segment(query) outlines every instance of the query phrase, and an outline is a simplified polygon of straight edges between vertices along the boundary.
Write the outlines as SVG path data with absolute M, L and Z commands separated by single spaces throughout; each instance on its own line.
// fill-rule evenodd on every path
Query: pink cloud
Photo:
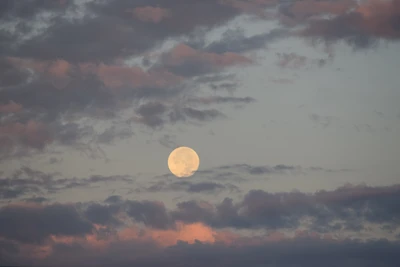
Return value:
M 43 149 L 46 144 L 53 142 L 47 129 L 43 123 L 36 122 L 31 120 L 24 124 L 22 123 L 11 123 L 6 125 L 0 126 L 0 137 L 7 137 L 16 142 L 32 148 Z
M 144 7 L 139 7 L 132 10 L 127 11 L 129 12 L 133 12 L 131 13 L 138 19 L 142 21 L 147 22 L 158 23 L 167 18 L 171 15 L 170 11 L 167 9 L 158 7 L 146 6 Z
M 398 20 L 400 13 L 400 1 L 385 1 L 369 0 L 359 6 L 355 11 L 363 16 L 363 20 L 362 27 L 363 27 L 374 35 L 379 36 L 386 38 L 400 38 L 400 31 L 396 25 L 396 19 Z
M 80 64 L 79 67 L 81 72 L 86 74 L 91 73 L 97 75 L 100 80 L 108 87 L 116 89 L 126 86 L 130 86 L 134 88 L 147 87 L 155 86 L 158 87 L 166 87 L 177 84 L 182 81 L 182 78 L 171 73 L 163 70 L 146 72 L 139 67 L 132 67 L 115 65 L 95 64 Z
M 22 110 L 22 105 L 16 103 L 12 101 L 11 101 L 7 104 L 0 105 L 0 113 L 14 113 L 18 112 Z
M 252 63 L 252 60 L 244 56 L 234 53 L 228 52 L 223 54 L 219 54 L 207 52 L 200 51 L 192 48 L 184 44 L 179 44 L 173 48 L 170 52 L 166 54 L 164 58 L 164 62 L 168 65 L 176 66 L 181 65 L 189 61 L 199 63 L 205 63 L 213 66 L 220 67 L 226 67 L 235 65 L 246 64 Z
M 17 67 L 27 68 L 31 69 L 36 72 L 53 76 L 60 78 L 65 78 L 68 74 L 71 68 L 71 64 L 64 60 L 47 61 L 43 61 L 30 59 L 19 58 L 13 57 L 9 57 L 8 59 L 10 63 L 14 64 Z

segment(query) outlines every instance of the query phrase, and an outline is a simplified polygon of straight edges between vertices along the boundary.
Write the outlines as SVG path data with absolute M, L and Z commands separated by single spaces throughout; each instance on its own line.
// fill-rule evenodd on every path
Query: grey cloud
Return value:
M 58 163 L 62 161 L 62 159 L 59 159 L 55 157 L 51 157 L 49 160 L 49 164 L 54 164 Z
M 161 116 L 163 112 L 149 114 L 146 106 L 138 107 L 139 100 L 145 99 L 155 102 L 169 98 L 179 98 L 180 94 L 186 90 L 188 85 L 180 82 L 183 78 L 166 72 L 166 68 L 172 70 L 172 66 L 164 65 L 153 67 L 147 72 L 118 65 L 115 60 L 121 58 L 127 58 L 158 47 L 166 38 L 179 37 L 188 34 L 204 32 L 241 14 L 240 10 L 213 0 L 199 1 L 190 5 L 181 0 L 166 1 L 135 2 L 122 0 L 122 1 L 87 2 L 63 1 L 48 3 L 41 1 L 5 1 L 1 5 L 1 22 L 7 21 L 11 23 L 18 22 L 17 27 L 5 27 L 0 30 L 1 41 L 0 46 L 0 107 L 14 103 L 22 110 L 11 114 L 0 114 L 4 128 L 0 128 L 0 161 L 42 152 L 45 147 L 52 144 L 73 147 L 77 149 L 95 144 L 111 144 L 116 140 L 132 137 L 132 133 L 129 127 L 113 125 L 102 133 L 97 133 L 92 126 L 79 125 L 77 121 L 84 117 L 118 122 L 120 111 L 133 107 L 142 117 L 138 120 L 128 121 L 141 123 L 160 130 L 165 123 L 191 120 L 206 121 L 223 116 L 217 109 L 199 110 L 189 107 L 179 107 L 177 111 L 165 110 L 169 115 L 170 120 Z M 164 8 L 172 14 L 160 23 L 151 23 L 140 20 L 131 13 L 133 9 L 147 6 Z M 187 77 L 221 70 L 228 66 L 213 66 L 213 57 L 209 63 L 186 60 L 185 64 L 177 66 L 175 71 L 186 73 Z M 29 122 L 40 126 L 34 134 L 24 130 L 17 135 L 7 136 L 8 128 L 22 125 L 25 130 Z M 202 78 L 202 82 L 221 81 L 232 76 L 215 75 Z M 147 75 L 153 75 L 152 82 L 142 84 L 141 79 Z M 46 12 L 51 18 L 45 21 L 38 15 Z M 71 19 L 70 15 L 81 13 L 81 19 Z M 235 85 L 225 85 L 228 90 L 232 89 Z M 242 56 L 236 55 L 236 60 L 243 60 Z M 112 89 L 113 84 L 118 88 L 118 92 Z M 35 29 L 40 24 L 41 30 Z M 170 85 L 169 79 L 175 80 Z M 140 76 L 136 81 L 135 75 Z
M 45 12 L 43 11 L 52 12 L 61 12 L 66 8 L 66 4 L 71 4 L 73 1 L 64 1 L 64 5 L 61 1 L 38 1 L 30 0 L 22 1 L 18 0 L 16 1 L 10 0 L 6 0 L 1 2 L 0 9 L 0 18 L 4 20 L 13 19 L 17 17 L 30 19 L 36 15 L 40 12 Z
M 215 84 L 210 84 L 211 89 L 216 92 L 216 91 L 220 91 L 224 90 L 232 94 L 236 89 L 237 89 L 238 85 L 237 83 L 222 83 L 217 85 Z
M 220 82 L 226 80 L 231 80 L 235 78 L 235 75 L 233 74 L 227 74 L 219 73 L 221 74 L 206 75 L 198 77 L 195 80 L 196 82 L 201 83 Z
M 81 217 L 76 209 L 72 206 L 57 204 L 46 206 L 38 206 L 33 208 L 29 206 L 7 206 L 0 208 L 0 223 L 2 226 L 0 229 L 0 236 L 13 240 L 30 243 L 41 243 L 48 237 L 51 235 L 64 235 L 77 236 L 86 234 L 91 232 L 92 228 L 92 225 Z
M 42 203 L 48 201 L 49 201 L 49 199 L 44 197 L 32 197 L 30 198 L 25 199 L 26 203 L 27 202 Z
M 108 225 L 117 225 L 121 223 L 114 216 L 120 209 L 120 207 L 116 205 L 103 205 L 95 203 L 91 205 L 85 210 L 85 217 L 90 221 L 93 223 L 97 224 Z
M 209 105 L 210 104 L 231 103 L 252 103 L 256 101 L 254 98 L 250 97 L 231 97 L 215 96 L 212 96 L 208 97 L 202 97 L 192 98 L 188 99 L 188 102 L 196 103 L 205 104 Z
M 169 183 L 165 181 L 161 181 L 149 186 L 142 189 L 137 189 L 137 192 L 151 192 L 180 191 L 184 191 L 190 193 L 217 193 L 224 190 L 227 190 L 231 192 L 239 192 L 239 188 L 232 184 L 224 184 L 213 182 L 196 182 L 198 183 L 187 181 L 181 181 Z
M 122 197 L 117 195 L 111 195 L 113 196 L 109 196 L 104 202 L 109 203 L 118 203 L 118 202 L 122 201 Z
M 114 227 L 117 214 L 124 213 L 134 221 L 155 229 L 172 229 L 176 220 L 187 222 L 201 222 L 216 228 L 231 227 L 249 229 L 265 228 L 270 229 L 296 229 L 299 225 L 302 217 L 313 218 L 310 231 L 297 231 L 293 239 L 280 234 L 268 242 L 261 239 L 243 238 L 234 242 L 250 241 L 248 245 L 238 246 L 225 245 L 221 243 L 207 244 L 198 241 L 193 244 L 179 242 L 175 245 L 165 248 L 156 247 L 144 241 L 136 240 L 129 241 L 115 240 L 101 252 L 92 253 L 89 246 L 81 246 L 77 243 L 54 246 L 53 254 L 47 258 L 47 264 L 56 265 L 55 259 L 71 258 L 76 265 L 81 262 L 97 264 L 108 264 L 107 259 L 114 264 L 121 263 L 154 266 L 170 263 L 175 266 L 179 263 L 185 264 L 186 258 L 192 261 L 195 254 L 202 257 L 197 261 L 200 267 L 205 257 L 207 266 L 221 266 L 221 258 L 232 266 L 248 266 L 250 258 L 253 264 L 273 263 L 277 266 L 289 266 L 295 264 L 302 266 L 319 266 L 329 254 L 332 258 L 328 262 L 342 266 L 364 266 L 372 262 L 381 266 L 397 266 L 398 241 L 379 240 L 333 239 L 317 233 L 348 231 L 353 232 L 361 231 L 366 222 L 382 224 L 388 229 L 395 229 L 400 223 L 400 213 L 396 209 L 400 196 L 400 186 L 370 187 L 364 185 L 356 186 L 347 185 L 331 191 L 319 191 L 312 194 L 293 192 L 270 193 L 262 190 L 252 190 L 241 200 L 236 202 L 226 197 L 222 202 L 215 205 L 204 201 L 187 201 L 178 203 L 175 210 L 167 210 L 163 203 L 152 201 L 136 201 L 130 200 L 114 202 L 110 204 L 87 203 L 72 205 L 55 204 L 49 205 L 11 205 L 0 208 L 0 234 L 3 238 L 0 243 L 0 251 L 10 263 L 14 259 L 24 260 L 29 254 L 21 255 L 11 241 L 42 244 L 50 235 L 79 236 L 90 233 L 96 233 L 100 239 L 103 234 L 106 241 L 108 235 L 113 235 L 113 229 L 95 231 L 91 223 L 102 224 L 107 227 Z M 138 252 L 135 246 L 145 249 L 148 253 Z M 73 252 L 74 257 L 65 257 Z M 286 257 L 288 250 L 292 257 Z M 71 264 L 71 260 L 64 263 Z M 98 261 L 99 254 L 102 260 Z M 140 257 L 135 256 L 136 251 Z
M 300 68 L 305 66 L 307 62 L 307 58 L 304 56 L 299 55 L 295 53 L 277 53 L 278 59 L 279 57 L 278 63 L 277 63 L 279 67 L 284 68 Z
M 85 5 L 88 11 L 96 16 L 86 16 L 80 21 L 71 21 L 64 19 L 57 19 L 44 34 L 33 38 L 14 50 L 12 54 L 16 56 L 31 57 L 45 59 L 59 58 L 74 62 L 78 61 L 82 62 L 96 60 L 107 61 L 145 51 L 154 47 L 168 37 L 177 36 L 189 33 L 197 27 L 210 27 L 226 21 L 238 15 L 240 11 L 214 1 L 195 1 L 192 6 L 185 4 L 182 0 L 166 1 L 155 0 L 144 2 L 124 1 L 110 1 L 100 2 L 92 1 Z M 172 16 L 160 23 L 148 23 L 134 17 L 130 11 L 135 8 L 145 6 L 156 6 L 171 10 Z M 30 8 L 26 4 L 23 8 Z M 69 9 L 77 8 L 73 5 Z
M 21 85 L 25 82 L 27 81 L 30 76 L 30 74 L 28 71 L 19 69 L 12 65 L 10 62 L 3 58 L 0 58 L 0 88 L 4 88 Z M 5 103 L 0 103 L 3 104 Z
M 311 20 L 309 25 L 307 29 L 302 32 L 304 36 L 313 38 L 314 39 L 326 41 L 328 43 L 343 40 L 355 48 L 362 49 L 373 47 L 377 45 L 378 40 L 374 34 L 367 31 L 362 25 L 364 22 L 363 16 L 359 13 L 355 12 L 351 12 L 346 14 L 338 16 L 332 19 L 315 20 Z
M 159 139 L 159 143 L 164 146 L 171 149 L 177 147 L 177 142 L 176 144 L 175 136 L 170 135 L 166 134 L 165 134 Z
M 280 28 L 269 31 L 271 32 L 255 35 L 250 37 L 246 37 L 243 29 L 228 30 L 222 34 L 221 40 L 213 42 L 206 47 L 205 48 L 206 51 L 217 53 L 233 52 L 237 53 L 246 52 L 252 50 L 263 48 L 267 43 L 272 42 L 283 37 L 288 36 L 288 32 L 284 29 L 278 29 Z
M 219 169 L 226 170 L 228 169 L 237 170 L 241 172 L 245 172 L 253 175 L 270 174 L 282 173 L 288 171 L 292 171 L 301 170 L 301 167 L 299 166 L 278 165 L 272 166 L 254 166 L 246 164 L 235 164 L 233 165 L 228 165 L 219 167 Z
M 222 203 L 215 206 L 209 203 L 200 205 L 191 201 L 190 208 L 185 205 L 177 205 L 178 209 L 172 212 L 177 219 L 193 222 L 200 220 L 198 215 L 206 212 L 207 216 L 201 216 L 201 221 L 215 227 L 258 228 L 266 228 L 273 229 L 298 227 L 301 219 L 307 216 L 314 218 L 312 228 L 321 231 L 346 228 L 353 231 L 362 229 L 365 222 L 376 223 L 385 223 L 396 225 L 400 224 L 400 213 L 392 211 L 393 207 L 400 197 L 400 190 L 398 185 L 384 187 L 350 186 L 341 187 L 333 191 L 321 191 L 314 194 L 307 194 L 299 192 L 281 193 L 269 193 L 262 190 L 251 190 L 242 201 L 235 203 L 229 198 L 225 199 Z M 344 225 L 334 224 L 336 219 L 344 221 Z M 198 211 L 192 212 L 194 204 Z
M 34 170 L 27 167 L 23 167 L 17 171 L 10 177 L 0 179 L 0 199 L 13 199 L 28 195 L 53 193 L 64 190 L 73 188 L 84 187 L 97 183 L 111 181 L 119 181 L 127 183 L 133 182 L 133 178 L 126 176 L 104 176 L 96 175 L 86 178 L 62 178 L 56 173 L 46 173 Z
M 125 203 L 126 207 L 126 213 L 137 222 L 143 222 L 146 226 L 161 229 L 169 229 L 172 225 L 172 221 L 170 218 L 167 210 L 163 203 L 158 202 L 146 201 L 138 202 L 140 201 L 128 201 Z
M 188 117 L 199 120 L 200 121 L 206 121 L 211 120 L 218 117 L 223 117 L 224 115 L 219 111 L 215 109 L 204 110 L 200 110 L 192 108 L 186 107 L 188 108 L 183 108 L 183 113 Z
M 321 125 L 323 128 L 327 128 L 332 122 L 335 118 L 331 116 L 323 116 L 313 113 L 314 114 L 310 114 L 309 117 L 313 122 L 313 123 L 317 125 Z
M 115 125 L 113 125 L 102 133 L 97 136 L 97 141 L 101 143 L 110 144 L 117 139 L 126 139 L 134 135 L 133 131 L 130 128 L 126 127 L 119 127 Z

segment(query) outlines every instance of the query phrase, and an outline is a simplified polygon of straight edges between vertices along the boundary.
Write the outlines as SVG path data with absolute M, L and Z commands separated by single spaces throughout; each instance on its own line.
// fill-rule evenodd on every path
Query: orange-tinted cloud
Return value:
M 138 7 L 132 10 L 128 10 L 128 12 L 130 12 L 138 19 L 142 21 L 147 22 L 158 23 L 167 18 L 171 15 L 171 12 L 167 9 L 158 7 L 146 6 L 144 7 Z

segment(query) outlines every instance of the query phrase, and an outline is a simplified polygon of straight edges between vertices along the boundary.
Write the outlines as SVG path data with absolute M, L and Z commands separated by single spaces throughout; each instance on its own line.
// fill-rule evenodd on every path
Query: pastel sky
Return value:
M 59 266 L 228 266 L 237 267 L 274 266 L 279 267 L 300 266 L 398 267 L 400 259 L 400 200 L 400 0 L 113 0 L 0 0 L 0 265 Z M 170 173 L 167 164 L 168 154 L 178 146 L 189 146 L 200 156 L 200 168 L 192 177 L 179 179 Z

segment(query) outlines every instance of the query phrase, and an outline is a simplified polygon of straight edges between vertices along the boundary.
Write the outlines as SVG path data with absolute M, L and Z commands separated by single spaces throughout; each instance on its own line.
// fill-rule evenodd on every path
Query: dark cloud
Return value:
M 30 76 L 29 72 L 25 70 L 22 70 L 16 67 L 7 60 L 4 58 L 0 58 L 0 88 L 4 88 L 21 85 L 27 81 L 27 80 Z M 5 104 L 4 102 L 0 104 Z
M 0 236 L 9 239 L 29 243 L 41 243 L 48 237 L 51 235 L 62 235 L 77 236 L 89 233 L 94 228 L 91 224 L 83 219 L 75 208 L 72 206 L 57 204 L 53 204 L 48 206 L 35 206 L 13 205 L 0 208 L 0 221 L 2 226 L 0 230 Z
M 400 196 L 400 186 L 373 187 L 346 185 L 331 191 L 319 191 L 311 194 L 296 191 L 290 192 L 271 193 L 261 190 L 251 190 L 239 201 L 228 198 L 217 204 L 192 200 L 178 203 L 175 209 L 168 210 L 162 202 L 150 201 L 123 200 L 116 196 L 110 198 L 109 204 L 89 203 L 39 205 L 31 203 L 7 205 L 0 208 L 0 255 L 11 264 L 22 264 L 24 259 L 38 264 L 45 263 L 58 266 L 59 260 L 65 259 L 65 264 L 93 263 L 93 265 L 127 263 L 149 266 L 170 263 L 175 266 L 198 255 L 197 266 L 219 266 L 223 263 L 233 266 L 247 266 L 250 259 L 253 264 L 273 262 L 277 266 L 289 266 L 295 264 L 302 266 L 318 266 L 328 257 L 332 256 L 329 262 L 336 266 L 365 266 L 372 262 L 378 266 L 397 266 L 398 242 L 384 239 L 364 240 L 339 238 L 334 237 L 335 233 L 343 233 L 344 230 L 356 235 L 358 231 L 364 231 L 366 223 L 379 224 L 384 231 L 395 231 L 400 222 L 400 213 L 396 209 Z M 260 235 L 252 237 L 222 232 L 227 227 L 246 229 L 264 228 L 269 230 L 268 235 Z M 37 258 L 35 251 L 35 244 L 51 246 L 49 253 Z M 301 222 L 304 218 L 311 218 L 311 226 L 306 230 L 300 230 Z M 289 237 L 279 230 L 296 230 L 294 237 Z M 134 228 L 132 222 L 143 224 L 146 228 Z M 24 248 L 18 243 L 25 243 Z
M 86 15 L 82 20 L 75 20 L 59 19 L 48 28 L 46 32 L 25 42 L 20 46 L 12 50 L 12 54 L 21 57 L 31 57 L 43 59 L 61 58 L 71 62 L 80 62 L 96 60 L 107 61 L 146 51 L 154 47 L 166 38 L 189 33 L 197 27 L 210 27 L 226 21 L 238 15 L 240 11 L 226 5 L 222 5 L 213 0 L 201 1 L 196 0 L 190 5 L 181 0 L 177 0 L 165 2 L 157 0 L 153 1 L 141 1 L 133 2 L 124 1 L 106 1 L 102 2 L 92 1 L 87 4 L 81 3 L 93 16 Z M 28 4 L 24 5 L 21 1 L 20 7 L 32 11 Z M 155 18 L 157 22 L 159 16 L 163 23 L 153 23 Z M 75 10 L 77 6 L 71 5 L 70 10 Z M 166 16 L 160 16 L 163 10 Z M 34 8 L 41 8 L 38 4 Z
M 140 222 L 146 225 L 146 226 L 161 229 L 166 229 L 172 226 L 172 221 L 170 217 L 166 208 L 162 202 L 144 201 L 141 202 L 137 201 L 128 201 L 125 203 L 126 207 L 126 211 L 127 215 L 134 219 L 135 221 Z
M 124 65 L 120 58 L 141 56 L 143 52 L 152 50 L 168 38 L 177 37 L 197 31 L 202 27 L 202 31 L 240 15 L 242 11 L 229 5 L 222 4 L 217 1 L 198 1 L 195 8 L 180 0 L 167 2 L 154 1 L 149 2 L 113 1 L 80 3 L 71 1 L 61 1 L 50 4 L 32 1 L 5 2 L 2 6 L 2 19 L 12 23 L 18 18 L 18 27 L 4 27 L 0 32 L 1 37 L 0 68 L 0 119 L 0 160 L 32 155 L 43 152 L 47 146 L 68 146 L 79 149 L 90 144 L 112 144 L 117 140 L 131 137 L 133 133 L 130 128 L 119 123 L 119 113 L 133 107 L 141 117 L 128 120 L 129 123 L 141 123 L 160 130 L 165 123 L 191 120 L 206 121 L 219 117 L 223 114 L 216 109 L 198 110 L 191 107 L 164 107 L 164 112 L 157 110 L 158 114 L 150 114 L 148 105 L 158 103 L 159 107 L 163 105 L 162 100 L 179 98 L 181 93 L 194 85 L 183 84 L 185 78 L 220 71 L 231 66 L 251 63 L 251 60 L 242 55 L 229 52 L 220 54 L 194 49 L 182 44 L 165 53 L 148 71 L 135 66 Z M 115 124 L 101 133 L 96 132 L 91 125 L 82 125 L 77 121 L 84 117 L 111 121 Z M 49 11 L 53 15 L 48 21 L 37 15 Z M 149 99 L 150 103 L 138 106 L 143 98 Z M 199 15 L 199 10 L 207 10 L 207 16 Z M 168 112 L 170 119 L 160 116 Z
M 224 190 L 227 190 L 231 192 L 236 192 L 240 189 L 234 185 L 230 184 L 224 184 L 213 182 L 198 182 L 198 183 L 187 181 L 181 181 L 169 183 L 164 181 L 161 181 L 149 186 L 142 189 L 138 188 L 137 192 L 154 192 L 177 191 L 184 191 L 190 193 L 218 193 Z
M 351 11 L 329 19 L 315 19 L 310 21 L 308 27 L 300 34 L 316 39 L 321 39 L 327 42 L 333 42 L 343 40 L 356 48 L 367 48 L 376 45 L 379 39 L 396 40 L 400 38 L 399 18 L 400 12 L 400 5 L 398 1 L 386 1 L 380 2 L 369 1 L 362 3 Z
M 105 201 L 107 203 L 116 203 L 122 201 L 122 197 L 117 195 L 111 195 L 113 196 L 109 196 Z
M 161 57 L 161 62 L 154 66 L 155 69 L 160 68 L 165 68 L 178 75 L 186 77 L 190 77 L 207 74 L 223 70 L 225 68 L 236 66 L 251 64 L 253 61 L 249 58 L 240 54 L 232 52 L 220 53 L 209 52 L 194 48 L 182 43 L 177 45 L 171 50 L 165 53 Z
M 30 198 L 25 199 L 26 203 L 27 202 L 42 203 L 48 201 L 49 201 L 49 199 L 44 197 L 32 197 Z
M 16 1 L 10 0 L 6 0 L 1 2 L 0 9 L 0 18 L 4 20 L 11 19 L 15 19 L 16 17 L 30 19 L 37 15 L 38 13 L 43 12 L 60 12 L 64 10 L 72 1 L 67 0 L 65 1 L 46 1 L 38 0 L 40 1 L 30 0 L 22 1 L 18 0 Z
M 93 204 L 92 204 L 85 210 L 85 214 L 84 214 L 87 219 L 93 223 L 97 224 L 108 225 L 120 224 L 119 220 L 117 220 L 114 216 L 120 209 L 120 207 L 115 205 L 103 205 L 95 203 Z
M 391 208 L 400 196 L 399 185 L 386 187 L 348 186 L 339 188 L 333 191 L 321 191 L 311 195 L 299 192 L 281 193 L 269 193 L 262 190 L 252 190 L 239 202 L 234 204 L 232 199 L 227 198 L 221 204 L 214 206 L 209 203 L 205 204 L 191 202 L 190 206 L 177 204 L 178 210 L 173 212 L 178 219 L 190 222 L 200 221 L 198 215 L 206 212 L 207 216 L 202 216 L 201 221 L 215 227 L 258 228 L 263 227 L 275 229 L 280 228 L 295 228 L 299 226 L 301 218 L 308 216 L 315 218 L 312 227 L 321 231 L 331 230 L 335 228 L 345 228 L 353 230 L 362 229 L 365 222 L 376 223 L 386 223 L 398 225 L 400 214 L 392 212 Z M 192 212 L 194 204 L 198 211 Z M 344 221 L 343 225 L 338 221 Z

